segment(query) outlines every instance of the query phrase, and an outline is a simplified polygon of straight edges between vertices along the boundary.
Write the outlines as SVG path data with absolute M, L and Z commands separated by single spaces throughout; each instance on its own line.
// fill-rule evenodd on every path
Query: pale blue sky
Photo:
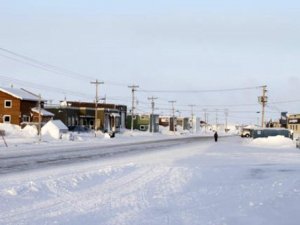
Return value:
M 218 0 L 156 1 L 110 1 L 88 0 L 84 1 L 64 0 L 39 1 L 35 0 L 0 0 L 0 47 L 95 78 L 107 81 L 101 88 L 100 94 L 106 94 L 114 103 L 129 104 L 130 91 L 126 86 L 133 83 L 139 84 L 142 89 L 180 89 L 187 90 L 220 89 L 268 85 L 270 101 L 300 100 L 298 88 L 300 84 L 299 44 L 300 36 L 300 3 L 296 1 L 242 1 L 234 0 L 224 1 Z M 8 76 L 12 78 L 65 89 L 65 94 L 55 94 L 47 89 L 41 90 L 30 87 L 47 98 L 56 100 L 61 99 L 66 95 L 68 99 L 87 100 L 66 91 L 73 89 L 92 97 L 95 89 L 89 83 L 90 79 L 73 79 L 41 70 L 1 56 L 0 51 L 0 76 Z M 168 112 L 168 100 L 177 100 L 178 108 L 185 114 L 189 114 L 187 104 L 196 104 L 199 112 L 204 108 L 221 109 L 226 107 L 212 106 L 207 105 L 256 104 L 260 90 L 252 90 L 243 92 L 188 94 L 137 93 L 140 111 L 149 111 L 147 96 L 152 95 L 160 98 L 158 110 Z M 258 106 L 228 108 L 232 111 L 241 111 L 240 113 L 231 113 L 233 121 L 243 118 L 244 122 L 252 121 L 258 116 L 254 113 L 242 113 L 261 110 Z M 276 112 L 283 110 L 300 113 L 299 102 L 291 104 L 279 104 L 272 108 L 269 117 L 277 118 Z M 2 78 L 1 85 L 6 86 L 13 82 Z M 16 87 L 22 86 L 15 82 Z

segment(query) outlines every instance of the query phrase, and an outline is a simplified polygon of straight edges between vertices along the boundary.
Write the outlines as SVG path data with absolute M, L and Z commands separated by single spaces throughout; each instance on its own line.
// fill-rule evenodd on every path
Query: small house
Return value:
M 133 129 L 143 131 L 147 131 L 149 129 L 150 121 L 150 116 L 148 115 L 134 115 L 133 120 Z M 126 127 L 127 129 L 131 129 L 131 125 L 132 117 L 131 115 L 128 115 L 126 121 Z
M 54 118 L 52 117 L 55 115 L 49 112 L 44 109 L 44 100 L 41 100 L 39 96 L 28 91 L 24 89 L 8 88 L 0 88 L 0 123 L 8 123 L 17 125 L 24 126 L 28 124 L 33 124 L 37 125 L 39 121 L 40 117 L 43 124 Z

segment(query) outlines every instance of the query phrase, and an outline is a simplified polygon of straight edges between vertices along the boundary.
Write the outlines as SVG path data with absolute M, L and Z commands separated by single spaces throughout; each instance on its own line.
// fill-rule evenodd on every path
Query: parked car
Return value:
M 69 128 L 69 131 L 74 132 L 79 132 L 77 133 L 85 132 L 89 132 L 91 131 L 90 128 L 87 127 L 82 125 L 79 125 L 75 126 L 71 126 L 67 127 Z
M 241 132 L 241 137 L 244 137 L 248 138 L 252 136 L 251 134 L 253 130 L 254 129 L 247 128 L 243 128 Z

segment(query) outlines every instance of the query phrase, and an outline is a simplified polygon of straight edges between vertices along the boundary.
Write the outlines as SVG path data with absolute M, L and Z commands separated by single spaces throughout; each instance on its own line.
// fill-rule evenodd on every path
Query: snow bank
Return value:
M 23 136 L 26 137 L 36 137 L 38 133 L 38 131 L 36 127 L 37 126 L 32 126 L 29 125 L 25 126 L 22 130 Z
M 23 137 L 27 138 L 34 137 L 37 135 L 37 128 L 34 126 L 28 125 L 21 129 L 21 127 L 17 125 L 1 123 L 0 125 L 0 129 L 5 131 L 5 136 Z
M 248 145 L 256 147 L 271 148 L 291 148 L 295 147 L 295 145 L 291 139 L 283 136 L 274 136 L 276 137 L 261 138 L 257 138 L 249 141 Z
M 3 123 L 0 124 L 0 129 L 5 131 L 5 135 L 7 136 L 11 135 L 15 136 L 20 134 L 21 131 L 21 127 L 16 125 L 9 124 Z
M 60 139 L 64 136 L 66 136 L 65 134 L 68 132 L 68 128 L 64 125 L 62 121 L 58 120 L 51 120 L 43 126 L 41 132 L 43 136 L 47 135 L 55 139 Z M 65 137 L 67 138 L 69 137 Z

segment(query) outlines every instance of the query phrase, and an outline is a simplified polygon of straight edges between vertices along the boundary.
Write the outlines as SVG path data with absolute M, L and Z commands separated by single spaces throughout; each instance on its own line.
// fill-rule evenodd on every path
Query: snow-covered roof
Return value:
M 0 91 L 1 91 L 12 96 L 17 98 L 21 100 L 38 101 L 39 101 L 39 96 L 31 93 L 22 89 L 10 88 L 6 88 L 0 87 Z
M 54 116 L 54 114 L 44 109 L 41 109 L 41 116 Z M 31 110 L 36 113 L 39 113 L 39 109 L 36 107 L 34 108 L 31 109 Z
M 68 127 L 60 120 L 51 120 L 49 121 L 44 125 L 42 129 L 52 129 L 67 130 L 68 132 Z

